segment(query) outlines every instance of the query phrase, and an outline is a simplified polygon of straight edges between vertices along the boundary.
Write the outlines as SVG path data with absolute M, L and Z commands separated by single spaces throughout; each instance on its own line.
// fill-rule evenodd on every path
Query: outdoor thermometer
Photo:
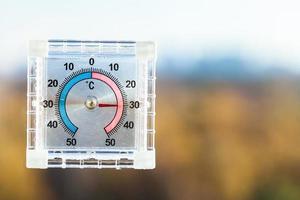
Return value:
M 29 47 L 28 65 L 27 118 L 27 168 L 47 168 L 51 167 L 68 168 L 122 168 L 151 169 L 155 167 L 154 128 L 155 106 L 155 72 L 156 52 L 154 42 L 108 41 L 80 41 L 50 40 L 48 41 L 31 41 Z

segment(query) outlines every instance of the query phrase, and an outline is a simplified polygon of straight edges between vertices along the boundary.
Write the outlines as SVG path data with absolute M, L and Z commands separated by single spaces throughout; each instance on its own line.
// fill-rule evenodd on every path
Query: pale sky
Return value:
M 35 1 L 31 0 L 23 1 L 10 0 L 6 1 L 0 0 L 0 73 L 5 73 L 14 70 L 26 62 L 27 46 L 28 39 L 76 39 L 109 40 L 154 40 L 158 43 L 159 55 L 170 54 L 177 52 L 201 57 L 202 53 L 221 51 L 225 52 L 229 49 L 239 49 L 241 55 L 251 57 L 263 62 L 278 62 L 294 67 L 300 66 L 300 2 L 296 0 L 198 0 L 150 0 L 146 1 L 138 0 L 113 0 L 101 1 L 97 0 L 71 1 L 52 0 L 46 1 Z

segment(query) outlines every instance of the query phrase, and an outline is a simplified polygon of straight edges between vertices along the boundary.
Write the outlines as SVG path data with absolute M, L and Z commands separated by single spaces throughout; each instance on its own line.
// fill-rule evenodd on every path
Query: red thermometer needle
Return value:
M 97 105 L 100 107 L 115 107 L 118 105 L 116 104 L 109 104 L 105 103 L 101 103 Z

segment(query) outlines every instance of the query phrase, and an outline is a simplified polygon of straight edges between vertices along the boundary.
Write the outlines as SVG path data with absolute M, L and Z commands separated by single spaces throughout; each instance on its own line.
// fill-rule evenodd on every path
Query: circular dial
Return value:
M 56 97 L 56 114 L 59 120 L 59 122 L 67 133 L 74 137 L 78 131 L 83 132 L 88 132 L 94 134 L 103 134 L 103 132 L 109 137 L 119 129 L 123 122 L 126 115 L 126 96 L 122 86 L 116 78 L 106 71 L 99 69 L 89 68 L 91 69 L 82 69 L 73 73 L 65 79 L 59 88 Z

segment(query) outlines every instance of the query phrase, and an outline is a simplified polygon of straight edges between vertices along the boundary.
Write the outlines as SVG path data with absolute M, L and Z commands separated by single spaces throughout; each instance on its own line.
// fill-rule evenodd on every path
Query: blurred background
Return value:
M 238 199 L 245 200 L 300 200 L 300 25 L 300 2 L 291 0 L 184 0 L 159 0 L 143 1 L 139 0 L 81 1 L 33 1 L 0 0 L 0 199 L 104 199 L 108 200 L 129 199 L 172 199 L 176 200 L 189 199 L 224 200 Z M 34 170 L 25 168 L 26 130 L 26 82 L 27 42 L 32 39 L 77 39 L 112 40 L 154 40 L 158 43 L 156 140 L 157 158 L 157 169 L 148 171 L 126 170 L 64 170 L 60 169 Z

